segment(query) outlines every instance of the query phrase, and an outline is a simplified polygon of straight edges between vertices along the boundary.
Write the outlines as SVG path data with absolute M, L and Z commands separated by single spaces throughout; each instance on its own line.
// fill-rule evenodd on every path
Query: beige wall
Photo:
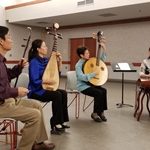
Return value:
M 5 25 L 5 11 L 3 7 L 1 5 L 0 7 L 0 25 Z
M 58 50 L 61 51 L 63 58 L 64 61 L 69 61 L 70 59 L 70 49 L 69 40 L 70 38 L 85 37 L 91 37 L 93 32 L 98 32 L 99 30 L 103 30 L 107 40 L 107 52 L 108 56 L 107 61 L 110 62 L 129 62 L 127 63 L 136 62 L 140 62 L 146 57 L 148 48 L 150 47 L 149 41 L 150 37 L 150 22 L 141 22 L 137 23 L 119 24 L 113 25 L 109 25 L 93 27 L 84 28 L 68 29 L 60 30 L 59 32 L 63 34 L 63 40 L 58 40 Z M 13 50 L 9 53 L 7 54 L 7 58 L 12 60 L 16 59 L 20 59 L 22 56 L 24 48 L 21 47 L 21 45 L 27 43 L 23 41 L 24 40 L 22 39 L 28 37 L 28 32 L 25 26 L 14 25 L 12 24 L 7 24 L 9 27 L 13 37 L 14 41 L 14 45 Z M 43 38 L 47 41 L 47 45 L 51 48 L 53 43 L 52 36 L 45 36 L 42 29 L 33 27 L 32 38 L 32 39 L 39 38 Z M 121 76 L 121 74 L 112 72 L 111 67 L 109 67 L 109 77 L 115 79 L 119 79 Z M 125 77 L 130 80 L 136 80 L 138 76 L 137 73 L 126 73 Z M 0 6 L 0 23 L 1 25 L 5 25 L 4 14 L 3 10 Z M 62 74 L 65 75 L 66 71 L 70 69 L 69 65 L 65 64 L 64 66 L 63 64 Z
M 102 26 L 85 28 L 62 30 L 61 32 L 63 35 L 63 40 L 59 42 L 58 47 L 58 49 L 62 50 L 62 52 L 64 60 L 70 60 L 69 56 L 70 56 L 69 40 L 70 38 L 81 37 L 91 37 L 93 32 L 98 32 L 99 30 L 103 30 L 107 40 L 107 55 L 108 53 L 107 61 L 112 63 L 113 62 L 126 62 L 130 63 L 135 62 L 141 62 L 147 55 L 148 48 L 150 47 L 150 22 L 140 22 L 138 23 L 134 23 L 111 25 Z M 114 79 L 118 79 L 121 78 L 121 74 L 117 73 L 113 73 L 111 67 L 109 67 L 109 77 Z M 126 73 L 125 75 L 126 79 L 131 80 L 135 80 L 139 77 L 137 73 Z M 65 70 L 63 71 L 69 70 L 69 66 L 65 65 L 63 69 Z

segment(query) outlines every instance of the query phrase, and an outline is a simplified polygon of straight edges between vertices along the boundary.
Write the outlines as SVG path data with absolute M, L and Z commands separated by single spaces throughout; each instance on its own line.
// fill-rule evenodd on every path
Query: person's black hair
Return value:
M 0 39 L 1 37 L 4 41 L 5 39 L 5 35 L 8 33 L 9 29 L 8 28 L 4 26 L 0 26 Z
M 81 55 L 85 55 L 84 54 L 87 49 L 86 47 L 78 47 L 77 50 L 77 54 L 81 59 Z
M 37 39 L 33 41 L 32 44 L 31 48 L 30 48 L 28 56 L 28 60 L 29 62 L 34 58 L 38 56 L 38 53 L 37 48 L 41 48 L 41 46 L 43 42 L 43 40 L 39 39 Z

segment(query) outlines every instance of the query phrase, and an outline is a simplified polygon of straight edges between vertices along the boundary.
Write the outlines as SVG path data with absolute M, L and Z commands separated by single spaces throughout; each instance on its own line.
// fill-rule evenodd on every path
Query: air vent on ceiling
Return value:
M 116 14 L 110 13 L 106 13 L 98 15 L 104 17 L 109 17 L 116 16 Z
M 85 5 L 85 1 L 86 0 L 77 2 L 77 4 L 78 6 Z
M 94 3 L 94 0 L 86 0 L 86 4 L 90 4 Z
M 77 6 L 81 6 L 87 4 L 93 4 L 94 2 L 94 0 L 84 0 L 77 2 Z

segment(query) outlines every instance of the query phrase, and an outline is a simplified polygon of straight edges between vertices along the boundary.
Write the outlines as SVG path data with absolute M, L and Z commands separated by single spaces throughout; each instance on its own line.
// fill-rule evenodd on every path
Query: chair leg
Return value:
M 14 146 L 13 143 L 14 145 L 13 140 L 13 127 L 12 129 L 13 125 L 12 124 L 14 123 L 10 122 L 9 129 L 10 127 L 10 140 L 11 146 L 11 150 L 14 150 L 13 147 L 14 149 Z
M 86 100 L 86 96 L 85 94 L 83 105 L 83 111 L 85 111 L 85 104 Z
M 150 111 L 149 107 L 150 95 L 148 92 L 147 95 L 147 104 L 146 104 L 148 112 L 149 112 L 149 117 L 150 115 Z
M 80 108 L 80 94 L 76 93 L 74 98 L 72 100 L 67 107 L 69 107 L 75 100 L 75 118 L 78 119 L 79 118 Z
M 7 125 L 6 120 L 3 121 L 4 125 L 4 126 L 2 130 L 4 131 L 5 129 L 6 133 L 5 136 L 6 134 L 5 139 L 5 143 L 8 144 L 8 136 L 7 132 L 8 134 L 7 129 L 7 127 L 8 123 Z
M 74 98 L 72 100 L 67 107 L 69 107 L 74 101 L 77 97 L 77 93 Z
M 16 121 L 10 120 L 8 123 L 9 129 L 10 139 L 10 143 L 11 149 L 9 150 L 15 150 L 16 146 L 15 139 L 17 135 L 15 131 L 16 127 L 15 129 L 15 125 Z
M 140 102 L 140 98 L 142 91 L 142 89 L 141 89 L 138 94 L 137 97 L 135 105 L 135 109 L 134 116 L 135 118 L 137 114 L 138 109 L 139 111 Z
M 84 111 L 93 103 L 94 99 L 85 107 L 86 97 L 85 95 L 83 106 L 83 111 Z
M 77 120 L 79 118 L 80 108 L 80 95 L 77 95 L 75 102 L 75 116 Z
M 143 109 L 143 103 L 144 97 L 146 93 L 144 91 L 144 93 L 141 99 L 141 109 L 138 115 L 137 120 L 138 122 L 140 119 L 140 117 L 142 113 Z
M 41 107 L 43 108 L 49 103 L 47 102 Z
M 137 102 L 138 92 L 139 88 L 138 90 L 138 85 L 136 83 L 136 85 L 135 92 L 136 90 L 135 95 L 135 109 L 137 106 Z
M 13 125 L 13 138 L 14 148 L 18 147 L 17 146 L 17 137 L 19 133 L 18 132 L 18 121 L 15 121 Z

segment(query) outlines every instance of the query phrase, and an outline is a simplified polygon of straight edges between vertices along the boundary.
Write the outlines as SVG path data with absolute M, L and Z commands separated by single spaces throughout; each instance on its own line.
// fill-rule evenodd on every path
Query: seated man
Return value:
M 7 27 L 1 26 L 0 27 L 0 118 L 10 118 L 21 121 L 21 122 L 25 124 L 23 129 L 22 132 L 22 137 L 19 144 L 18 145 L 17 150 L 50 150 L 54 149 L 55 145 L 52 143 L 46 144 L 44 141 L 48 139 L 43 119 L 42 108 L 39 102 L 32 100 L 27 100 L 19 98 L 20 97 L 26 96 L 29 91 L 25 88 L 24 87 L 12 88 L 10 85 L 10 80 L 18 76 L 21 72 L 23 67 L 27 65 L 27 60 L 26 62 L 23 58 L 23 63 L 20 63 L 12 68 L 12 69 L 7 68 L 5 64 L 6 61 L 5 56 L 6 53 L 11 50 L 12 46 L 12 40 Z

